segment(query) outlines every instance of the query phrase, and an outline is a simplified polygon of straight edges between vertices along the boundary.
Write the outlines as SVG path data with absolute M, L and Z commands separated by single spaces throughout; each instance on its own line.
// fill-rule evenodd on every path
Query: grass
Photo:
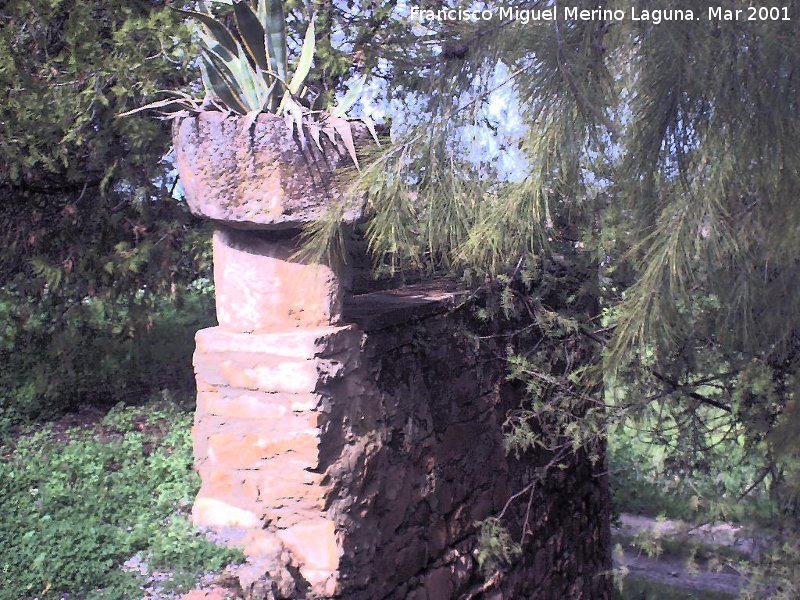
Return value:
M 149 569 L 172 573 L 165 585 L 181 592 L 191 585 L 203 571 L 216 570 L 241 558 L 240 552 L 214 546 L 192 527 L 186 514 L 200 483 L 192 468 L 191 413 L 166 402 L 136 408 L 116 406 L 98 423 L 89 428 L 58 431 L 51 426 L 23 434 L 0 445 L 0 503 L 3 509 L 0 519 L 0 600 L 56 598 L 67 591 L 72 597 L 92 600 L 142 597 L 143 576 L 122 570 L 123 562 L 135 556 L 147 563 Z

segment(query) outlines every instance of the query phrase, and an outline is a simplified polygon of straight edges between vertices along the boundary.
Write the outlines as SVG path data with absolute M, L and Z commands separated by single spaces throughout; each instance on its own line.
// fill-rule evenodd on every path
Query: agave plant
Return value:
M 307 90 L 304 85 L 311 68 L 315 52 L 315 33 L 313 17 L 307 29 L 299 57 L 291 74 L 289 70 L 286 20 L 282 1 L 276 0 L 226 0 L 214 0 L 232 6 L 234 30 L 229 29 L 223 21 L 214 16 L 205 1 L 199 0 L 197 11 L 174 9 L 200 23 L 198 34 L 201 48 L 200 67 L 206 98 L 202 103 L 184 93 L 170 92 L 169 98 L 148 104 L 123 114 L 131 114 L 142 110 L 176 108 L 197 112 L 204 108 L 215 107 L 245 116 L 245 122 L 248 128 L 262 111 L 282 115 L 291 129 L 296 126 L 302 145 L 306 144 L 305 129 L 321 151 L 320 134 L 324 133 L 335 143 L 338 135 L 354 162 L 358 166 L 352 134 L 347 113 L 362 93 L 365 77 L 359 78 L 339 104 L 324 111 L 313 111 L 307 99 Z M 374 125 L 369 119 L 361 118 L 363 122 L 377 141 Z M 172 112 L 165 115 L 170 119 L 181 114 Z
M 201 69 L 204 85 L 232 111 L 242 114 L 258 113 L 263 111 L 276 112 L 299 94 L 311 67 L 315 48 L 315 39 L 313 19 L 307 29 L 299 60 L 290 81 L 288 61 L 286 25 L 282 2 L 271 0 L 258 0 L 255 8 L 246 0 L 232 2 L 236 29 L 238 36 L 234 36 L 222 22 L 213 17 L 204 2 L 200 2 L 201 11 L 178 11 L 197 20 L 203 25 L 200 33 L 201 53 Z

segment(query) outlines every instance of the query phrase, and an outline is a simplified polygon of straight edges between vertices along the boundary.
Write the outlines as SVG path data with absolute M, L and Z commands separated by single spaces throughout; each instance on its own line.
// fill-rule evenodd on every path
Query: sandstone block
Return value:
M 299 571 L 303 577 L 311 586 L 312 593 L 314 593 L 314 597 L 329 597 L 336 589 L 337 577 L 337 573 L 321 569 L 313 569 L 305 567 L 300 567 Z
M 262 529 L 255 529 L 248 531 L 242 543 L 246 555 L 251 556 L 275 560 L 279 560 L 285 549 L 283 545 L 273 532 Z
M 316 362 L 312 360 L 289 358 L 258 353 L 240 352 L 218 353 L 202 353 L 196 352 L 194 356 L 194 367 L 198 378 L 214 386 L 226 386 L 243 389 L 270 392 L 309 393 L 316 391 L 319 379 Z
M 254 556 L 249 556 L 245 564 L 236 567 L 236 574 L 246 598 L 259 598 L 281 600 L 293 599 L 297 597 L 296 582 L 291 572 L 287 569 L 287 565 L 282 558 Z
M 219 327 L 211 327 L 199 330 L 195 335 L 196 349 L 201 353 L 247 352 L 268 354 L 290 358 L 309 359 L 315 357 L 325 357 L 341 353 L 351 348 L 360 349 L 361 335 L 353 325 L 344 326 L 325 326 L 306 329 L 264 333 L 249 333 L 229 331 Z
M 192 510 L 192 521 L 196 526 L 207 527 L 258 527 L 261 523 L 259 516 L 254 512 L 240 508 L 214 498 L 199 497 L 195 500 Z
M 246 501 L 239 492 L 243 489 L 244 477 L 241 476 L 240 472 L 228 470 L 216 470 L 209 473 L 203 478 L 200 490 L 198 495 L 220 499 L 226 498 L 243 502 Z M 256 494 L 247 498 L 257 499 Z M 234 500 L 232 504 L 236 504 Z
M 246 478 L 241 488 L 245 495 L 249 497 L 257 498 L 267 506 L 283 506 L 300 503 L 306 504 L 320 510 L 325 506 L 324 494 L 327 489 L 321 485 L 322 476 L 303 469 L 281 467 L 280 465 L 270 465 L 270 467 L 251 477 Z
M 281 454 L 290 453 L 307 468 L 316 468 L 319 459 L 318 452 L 319 439 L 315 428 L 302 431 L 272 435 L 268 432 L 260 433 L 216 433 L 208 436 L 207 447 L 208 467 L 213 468 L 252 469 L 265 468 L 271 459 Z
M 292 552 L 302 566 L 301 571 L 305 576 L 306 570 L 322 571 L 330 573 L 338 569 L 340 552 L 337 544 L 334 523 L 322 517 L 314 519 L 310 519 L 286 529 L 278 530 L 277 535 L 281 540 Z
M 304 264 L 290 258 L 297 251 L 296 242 L 291 239 L 270 240 L 255 232 L 228 230 L 216 230 L 213 239 L 214 273 L 217 318 L 221 327 L 238 332 L 278 331 L 301 327 L 315 327 L 336 323 L 341 319 L 342 297 L 341 281 L 330 267 L 320 264 Z
M 195 426 L 209 430 L 223 428 L 230 424 L 245 424 L 255 432 L 263 430 L 282 431 L 315 428 L 320 424 L 320 413 L 316 409 L 321 400 L 314 394 L 269 393 L 250 390 L 241 390 L 223 387 L 213 391 L 204 390 L 198 393 Z

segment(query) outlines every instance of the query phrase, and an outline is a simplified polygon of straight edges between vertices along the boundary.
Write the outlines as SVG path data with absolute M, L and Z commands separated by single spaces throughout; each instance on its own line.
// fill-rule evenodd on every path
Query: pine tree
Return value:
M 730 493 L 745 494 L 767 485 L 788 510 L 796 505 L 798 382 L 800 375 L 800 300 L 798 253 L 800 249 L 800 5 L 790 1 L 770 19 L 727 21 L 709 17 L 710 2 L 676 1 L 668 9 L 693 13 L 695 20 L 634 21 L 629 15 L 653 8 L 648 2 L 602 2 L 573 2 L 568 5 L 603 14 L 591 20 L 564 19 L 564 3 L 539 1 L 515 3 L 513 9 L 555 10 L 557 20 L 499 19 L 500 3 L 487 3 L 496 15 L 489 19 L 405 21 L 416 34 L 405 39 L 405 58 L 391 64 L 386 95 L 411 112 L 395 130 L 395 139 L 358 178 L 371 214 L 367 236 L 377 264 L 384 268 L 481 273 L 505 285 L 514 277 L 589 266 L 583 290 L 599 298 L 605 315 L 579 315 L 569 306 L 548 306 L 534 290 L 524 305 L 541 326 L 552 308 L 604 349 L 605 406 L 595 419 L 573 418 L 576 405 L 561 397 L 566 409 L 553 422 L 580 443 L 595 439 L 620 421 L 653 422 L 678 439 L 671 456 L 688 468 L 702 464 L 703 453 L 720 452 L 725 443 L 743 444 L 761 474 Z M 529 381 L 537 366 L 517 356 L 511 370 Z M 536 409 L 549 410 L 535 396 L 544 394 L 542 384 L 530 383 Z M 524 444 L 529 433 L 521 419 L 516 441 Z M 589 391 L 597 378 L 577 378 L 583 385 Z

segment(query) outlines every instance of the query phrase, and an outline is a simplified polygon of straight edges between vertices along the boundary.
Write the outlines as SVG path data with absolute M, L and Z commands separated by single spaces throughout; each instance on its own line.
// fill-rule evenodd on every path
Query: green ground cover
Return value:
M 57 598 L 62 592 L 70 592 L 70 597 L 97 600 L 141 597 L 142 575 L 124 571 L 122 563 L 135 556 L 151 569 L 170 573 L 164 588 L 178 590 L 190 588 L 202 571 L 217 570 L 240 557 L 238 552 L 214 546 L 192 527 L 186 515 L 200 480 L 192 469 L 191 412 L 169 401 L 135 408 L 118 405 L 99 422 L 64 431 L 52 425 L 7 437 L 0 447 L 0 504 L 3 508 L 0 524 L 0 600 Z

